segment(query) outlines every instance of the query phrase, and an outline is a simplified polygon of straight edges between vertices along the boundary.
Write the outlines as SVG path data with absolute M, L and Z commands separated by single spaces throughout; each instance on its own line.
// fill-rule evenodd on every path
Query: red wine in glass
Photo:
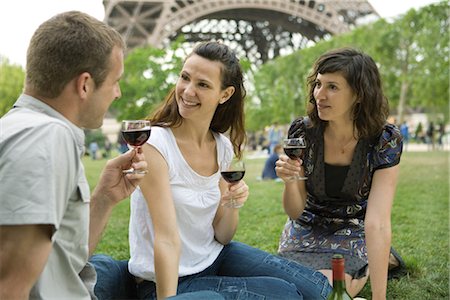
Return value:
M 146 120 L 123 120 L 121 126 L 121 131 L 123 139 L 132 147 L 137 147 L 141 146 L 146 143 L 150 136 L 151 132 L 151 127 L 150 121 Z M 141 173 L 135 170 L 131 168 L 131 169 L 122 171 L 125 173 L 131 173 L 129 174 L 137 173 Z
M 245 171 L 222 171 L 221 174 L 225 181 L 226 181 L 229 183 L 235 183 L 239 181 L 244 177 L 245 173 Z
M 291 159 L 294 160 L 302 159 L 304 154 L 304 150 L 306 149 L 306 141 L 303 137 L 300 137 L 296 138 L 289 138 L 284 140 L 283 142 L 283 146 L 285 154 Z M 294 177 L 294 179 L 299 180 L 306 180 L 307 178 L 308 177 L 298 175 Z
M 227 163 L 222 163 L 220 167 L 221 177 L 227 182 L 231 184 L 235 184 L 243 178 L 245 174 L 245 165 L 244 161 L 237 159 L 239 158 L 234 158 L 231 162 Z M 227 207 L 238 208 L 242 207 L 243 204 L 237 203 L 235 199 L 231 198 L 229 202 L 221 205 L 223 205 Z
M 291 159 L 301 159 L 303 156 L 303 152 L 306 147 L 307 146 L 289 146 L 289 145 L 284 147 L 284 151 L 287 156 Z
M 122 130 L 121 132 L 124 139 L 128 144 L 135 147 L 143 145 L 148 139 L 150 137 L 151 129 L 150 127 L 146 128 L 140 129 Z

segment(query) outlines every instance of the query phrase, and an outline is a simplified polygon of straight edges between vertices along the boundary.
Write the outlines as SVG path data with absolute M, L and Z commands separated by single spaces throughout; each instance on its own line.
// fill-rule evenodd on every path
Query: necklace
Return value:
M 335 154 L 339 154 L 342 155 L 349 151 L 347 149 L 352 145 L 356 145 L 358 141 L 356 137 L 357 135 L 354 128 L 351 135 L 343 135 L 337 134 L 336 130 L 335 129 L 333 134 L 329 131 L 332 129 L 326 130 L 325 128 L 324 135 L 324 139 L 326 139 L 331 148 L 330 149 L 331 151 L 335 151 Z M 342 141 L 347 141 L 344 143 L 339 143 Z M 343 138 L 347 136 L 350 138 Z
M 344 154 L 346 149 L 351 143 L 355 141 L 354 137 L 353 139 L 352 137 L 349 142 L 348 142 L 343 146 L 339 148 L 341 148 L 340 152 L 342 153 L 340 154 Z

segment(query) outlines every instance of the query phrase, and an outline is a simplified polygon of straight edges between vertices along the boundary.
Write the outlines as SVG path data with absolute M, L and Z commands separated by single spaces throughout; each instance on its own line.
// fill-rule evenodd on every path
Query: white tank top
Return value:
M 168 164 L 170 185 L 176 212 L 177 222 L 181 243 L 181 248 L 179 270 L 179 276 L 184 276 L 201 272 L 212 264 L 224 246 L 214 239 L 214 231 L 212 223 L 215 216 L 220 199 L 220 192 L 219 185 L 220 175 L 219 171 L 212 175 L 207 177 L 197 174 L 187 163 L 181 153 L 171 129 L 154 126 L 148 143 L 155 147 L 161 154 Z M 152 222 L 144 196 L 139 188 L 131 195 L 131 211 L 129 231 L 130 254 L 129 271 L 136 276 L 151 281 L 155 281 L 154 250 L 154 232 Z M 213 134 L 216 140 L 218 161 L 231 160 L 233 156 L 232 145 L 228 138 L 221 134 Z

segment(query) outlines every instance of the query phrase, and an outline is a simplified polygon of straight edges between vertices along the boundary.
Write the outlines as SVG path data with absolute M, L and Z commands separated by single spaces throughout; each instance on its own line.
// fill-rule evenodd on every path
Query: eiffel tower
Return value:
M 221 40 L 227 43 L 233 43 L 238 52 L 242 52 L 254 63 L 259 64 L 267 61 L 279 55 L 291 52 L 305 47 L 310 44 L 333 35 L 338 35 L 349 31 L 367 20 L 379 18 L 378 14 L 367 0 L 316 0 L 177 0 L 104 0 L 105 14 L 105 22 L 117 29 L 124 37 L 130 49 L 140 46 L 149 45 L 156 47 L 165 47 L 173 40 L 182 34 L 187 42 L 194 43 L 203 40 Z

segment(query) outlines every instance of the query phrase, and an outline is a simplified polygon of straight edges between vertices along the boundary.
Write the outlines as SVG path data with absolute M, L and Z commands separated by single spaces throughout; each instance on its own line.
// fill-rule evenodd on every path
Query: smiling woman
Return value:
M 210 80 L 218 75 L 214 73 L 222 69 L 221 62 L 215 61 L 211 61 L 198 55 L 192 55 L 186 60 L 175 90 L 175 97 L 179 108 L 179 112 L 182 117 L 187 120 L 193 118 L 195 119 L 201 116 L 211 116 L 211 118 L 203 118 L 204 122 L 210 123 L 216 109 L 218 105 L 227 102 L 234 93 L 236 89 L 232 86 L 228 86 L 222 91 L 222 84 L 219 79 L 215 82 Z
M 220 42 L 203 42 L 196 46 L 191 54 L 185 60 L 175 87 L 162 104 L 149 118 L 152 124 L 152 133 L 146 144 L 142 146 L 150 171 L 140 185 L 140 190 L 131 195 L 131 210 L 129 239 L 131 258 L 123 274 L 130 272 L 137 280 L 137 294 L 139 298 L 151 299 L 162 298 L 194 291 L 214 290 L 227 299 L 245 295 L 251 295 L 266 299 L 278 299 L 281 293 L 288 299 L 301 299 L 301 295 L 311 299 L 325 299 L 331 288 L 325 276 L 313 270 L 245 244 L 232 241 L 238 225 L 240 209 L 249 197 L 248 186 L 242 178 L 230 183 L 221 177 L 220 164 L 229 165 L 233 156 L 242 157 L 242 145 L 245 140 L 244 117 L 244 104 L 245 92 L 241 67 L 238 58 L 230 48 Z M 113 275 L 97 267 L 99 282 L 96 286 L 96 294 L 105 299 L 127 280 L 114 281 Z

